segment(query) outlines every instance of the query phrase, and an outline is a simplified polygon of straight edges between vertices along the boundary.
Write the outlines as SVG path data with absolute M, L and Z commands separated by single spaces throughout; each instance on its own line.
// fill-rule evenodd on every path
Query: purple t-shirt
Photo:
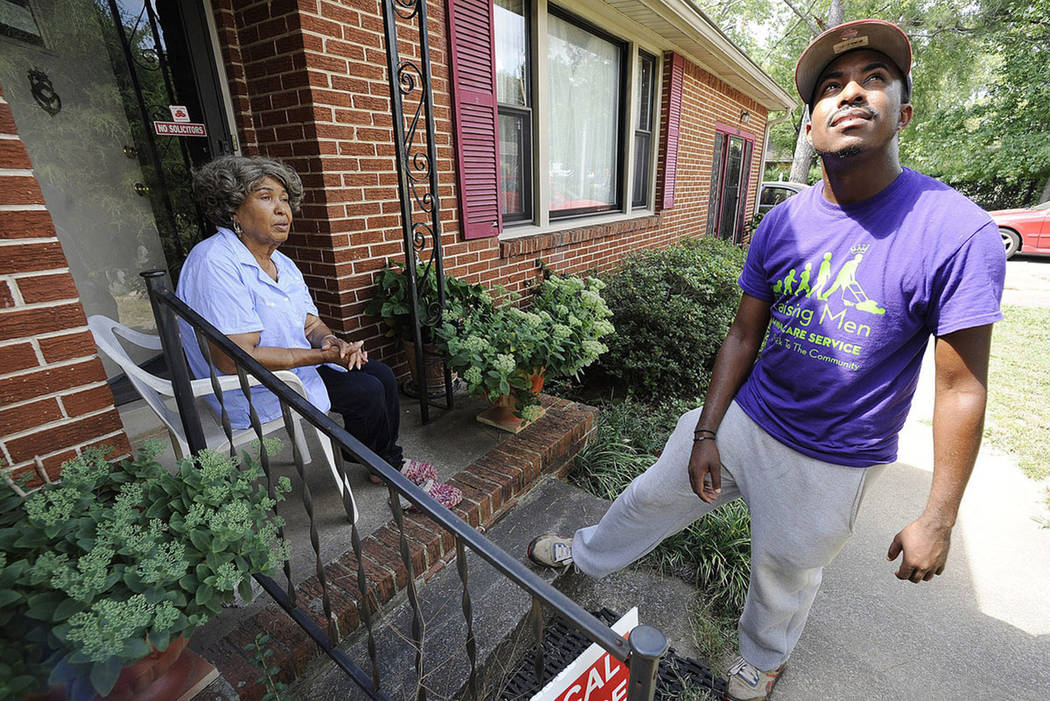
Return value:
M 907 168 L 885 191 L 851 206 L 836 206 L 824 200 L 822 183 L 808 189 L 771 210 L 756 229 L 739 283 L 744 293 L 771 303 L 771 323 L 764 351 L 736 398 L 742 409 L 774 438 L 802 453 L 834 464 L 862 467 L 895 461 L 899 433 L 908 413 L 928 338 L 1001 320 L 1000 303 L 1005 273 L 1005 256 L 999 232 L 987 213 L 949 186 Z

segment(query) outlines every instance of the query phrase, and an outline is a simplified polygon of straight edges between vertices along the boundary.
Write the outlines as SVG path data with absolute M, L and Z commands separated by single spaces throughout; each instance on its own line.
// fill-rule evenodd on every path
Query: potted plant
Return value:
M 434 332 L 441 319 L 441 315 L 435 315 L 438 296 L 437 277 L 434 265 L 417 265 L 417 317 L 420 323 L 425 359 L 425 381 L 421 383 L 417 376 L 414 333 L 410 312 L 409 280 L 405 273 L 405 265 L 390 260 L 377 277 L 378 289 L 364 310 L 367 315 L 382 318 L 387 327 L 385 336 L 397 339 L 405 353 L 412 378 L 411 395 L 422 385 L 430 395 L 444 393 L 444 370 L 442 362 L 446 350 L 442 339 Z M 483 288 L 477 284 L 470 285 L 446 274 L 445 278 L 445 312 L 457 318 L 469 310 L 486 303 L 488 298 Z
M 469 393 L 485 395 L 494 406 L 478 416 L 479 421 L 516 432 L 543 414 L 538 397 L 545 378 L 575 376 L 608 348 L 599 340 L 614 330 L 608 319 L 612 314 L 599 294 L 605 283 L 593 278 L 563 277 L 551 274 L 537 287 L 528 310 L 519 309 L 515 296 L 507 295 L 502 305 L 481 305 L 458 319 L 449 313 L 437 333 L 446 343 L 451 366 L 466 381 Z
M 23 498 L 8 487 L 0 498 L 0 650 L 22 649 L 20 657 L 3 660 L 16 669 L 19 696 L 49 685 L 67 685 L 69 698 L 121 696 L 140 691 L 158 674 L 142 665 L 171 665 L 191 634 L 237 593 L 251 600 L 250 574 L 271 573 L 287 558 L 287 545 L 276 537 L 282 520 L 272 512 L 276 500 L 268 496 L 258 464 L 245 453 L 242 462 L 212 450 L 203 450 L 194 459 L 184 459 L 172 475 L 154 459 L 161 444 L 147 446 L 138 458 L 114 464 L 105 461 L 105 450 L 91 448 L 65 466 L 60 482 L 47 484 Z M 277 499 L 291 489 L 286 477 L 274 485 Z

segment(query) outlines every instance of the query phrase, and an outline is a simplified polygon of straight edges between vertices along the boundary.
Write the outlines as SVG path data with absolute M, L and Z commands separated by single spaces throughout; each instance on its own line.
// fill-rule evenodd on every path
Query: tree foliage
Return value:
M 1033 204 L 1046 197 L 1046 184 L 1050 176 L 1050 48 L 1050 0 L 986 0 L 950 38 L 934 43 L 941 52 L 926 63 L 951 61 L 951 73 L 934 64 L 940 82 L 931 93 L 941 101 L 923 104 L 925 115 L 902 140 L 902 160 L 959 188 L 988 208 Z M 969 90 L 952 89 L 953 72 Z
M 903 164 L 939 178 L 963 191 L 987 208 L 1032 204 L 1049 196 L 1050 150 L 1050 0 L 843 0 L 846 21 L 872 16 L 898 23 L 912 39 L 915 119 L 901 137 L 901 156 Z M 721 26 L 726 33 L 784 88 L 794 92 L 793 72 L 796 59 L 811 37 L 811 24 L 827 16 L 830 0 L 790 0 L 792 4 L 812 21 L 804 21 L 785 0 L 757 3 L 752 0 L 694 0 L 697 6 Z M 771 144 L 777 151 L 792 151 L 799 126 L 799 112 L 771 132 Z

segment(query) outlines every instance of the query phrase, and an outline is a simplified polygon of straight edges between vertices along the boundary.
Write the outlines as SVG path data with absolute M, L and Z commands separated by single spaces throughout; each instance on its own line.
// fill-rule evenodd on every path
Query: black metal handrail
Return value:
M 248 404 L 252 426 L 261 442 L 263 435 L 261 424 L 252 404 L 248 374 L 273 393 L 281 404 L 286 428 L 292 434 L 292 411 L 333 440 L 337 465 L 344 486 L 349 484 L 341 457 L 342 448 L 351 452 L 360 463 L 383 478 L 390 493 L 389 503 L 400 535 L 400 556 L 407 570 L 407 594 L 413 610 L 413 637 L 418 677 L 423 679 L 421 616 L 400 497 L 404 497 L 421 512 L 455 537 L 457 566 L 464 589 L 462 608 L 469 633 L 465 644 L 472 671 L 466 686 L 476 697 L 476 654 L 473 636 L 473 614 L 467 587 L 468 578 L 466 552 L 468 548 L 532 597 L 534 612 L 545 606 L 630 668 L 629 701 L 649 701 L 653 698 L 657 666 L 668 646 L 662 632 L 648 626 L 636 627 L 628 641 L 476 531 L 306 400 L 174 295 L 166 271 L 143 272 L 168 366 L 172 372 L 175 397 L 192 453 L 207 447 L 190 384 L 190 373 L 184 354 L 178 318 L 193 328 L 210 370 L 220 408 L 220 418 L 233 455 L 233 432 L 222 399 L 214 364 L 210 362 L 211 346 L 231 358 Z M 352 526 L 351 543 L 358 565 L 359 610 L 367 629 L 372 675 L 368 674 L 338 647 L 339 633 L 335 627 L 321 557 L 310 492 L 303 477 L 304 467 L 298 446 L 293 440 L 293 458 L 304 488 L 303 499 L 310 522 L 310 532 L 328 631 L 323 630 L 297 603 L 289 565 L 285 563 L 286 591 L 270 577 L 256 576 L 266 592 L 292 617 L 329 657 L 373 699 L 388 699 L 380 688 L 373 627 L 368 603 L 368 588 L 354 506 L 349 489 L 343 489 L 343 504 Z M 272 492 L 272 484 L 267 450 L 260 450 L 260 460 Z M 541 654 L 542 616 L 534 616 L 538 627 L 537 654 Z M 419 684 L 418 700 L 426 699 L 423 684 Z
M 438 326 L 447 303 L 442 253 L 442 229 L 435 136 L 434 110 L 429 51 L 429 30 L 425 0 L 382 0 L 394 141 L 403 237 L 409 313 L 413 336 L 421 417 L 424 425 L 429 419 L 430 394 L 425 380 L 426 350 L 423 341 L 423 328 Z M 400 58 L 398 44 L 398 24 L 406 26 L 414 22 L 419 50 L 419 61 Z M 431 267 L 435 273 L 437 299 L 422 300 L 418 280 L 426 279 Z M 450 368 L 444 363 L 445 408 L 453 409 L 454 396 Z M 423 260 L 424 275 L 417 279 L 417 260 Z M 420 315 L 420 301 L 426 302 Z

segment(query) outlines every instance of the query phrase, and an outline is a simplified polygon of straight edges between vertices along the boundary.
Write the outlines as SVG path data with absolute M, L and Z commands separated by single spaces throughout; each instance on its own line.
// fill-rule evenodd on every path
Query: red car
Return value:
M 995 211 L 989 213 L 999 228 L 1008 260 L 1016 253 L 1050 255 L 1050 201 L 1025 209 L 1014 209 Z

